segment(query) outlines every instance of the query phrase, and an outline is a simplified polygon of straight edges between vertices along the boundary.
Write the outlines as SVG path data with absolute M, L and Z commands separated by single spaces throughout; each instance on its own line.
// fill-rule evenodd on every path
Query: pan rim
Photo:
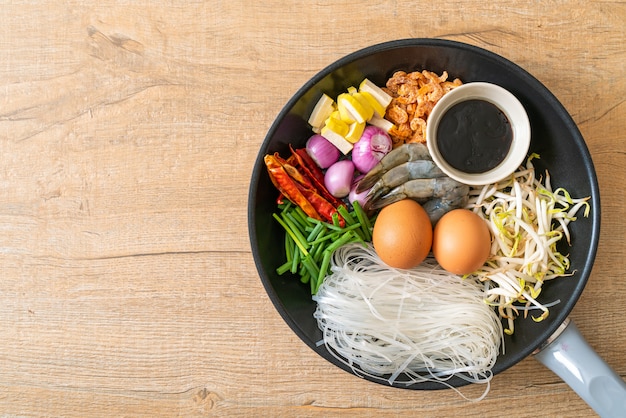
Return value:
M 269 129 L 261 145 L 252 173 L 248 198 L 248 226 L 254 261 L 264 287 L 268 296 L 283 319 L 294 333 L 306 344 L 316 352 L 334 365 L 354 374 L 350 368 L 338 363 L 325 347 L 312 340 L 302 327 L 289 315 L 284 304 L 271 284 L 255 246 L 258 241 L 255 209 L 259 178 L 263 174 L 262 157 L 268 151 L 270 139 L 274 136 L 281 122 L 291 111 L 304 94 L 330 74 L 336 70 L 375 53 L 396 49 L 415 47 L 427 47 L 460 49 L 471 54 L 476 54 L 487 60 L 493 60 L 535 87 L 561 119 L 579 150 L 583 153 L 582 157 L 586 165 L 585 170 L 589 173 L 590 191 L 590 201 L 593 208 L 590 216 L 592 224 L 589 250 L 583 266 L 579 270 L 581 274 L 573 291 L 563 303 L 562 309 L 554 316 L 550 316 L 550 324 L 533 339 L 533 344 L 528 344 L 508 358 L 505 363 L 497 362 L 493 372 L 495 376 L 531 355 L 533 351 L 552 335 L 570 314 L 583 291 L 591 274 L 597 251 L 600 233 L 600 223 L 601 213 L 599 187 L 592 159 L 583 137 L 571 116 L 555 95 L 537 79 L 521 67 L 504 57 L 482 48 L 457 41 L 435 38 L 406 38 L 384 42 L 366 47 L 351 53 L 330 64 L 317 73 L 301 87 L 296 92 L 283 107 Z M 436 383 L 432 384 L 425 383 L 411 386 L 407 388 L 428 390 L 445 389 L 447 386 Z M 468 383 L 461 379 L 448 382 L 457 388 Z M 392 387 L 405 388 L 400 385 Z

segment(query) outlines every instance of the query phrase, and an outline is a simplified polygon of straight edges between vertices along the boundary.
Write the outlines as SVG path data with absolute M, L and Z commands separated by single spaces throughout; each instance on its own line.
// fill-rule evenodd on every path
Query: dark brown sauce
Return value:
M 446 112 L 439 123 L 437 130 L 437 146 L 442 156 L 452 167 L 467 173 L 483 173 L 497 167 L 505 158 L 512 144 L 513 134 L 510 122 L 504 113 L 495 105 L 484 100 L 472 99 L 455 104 Z

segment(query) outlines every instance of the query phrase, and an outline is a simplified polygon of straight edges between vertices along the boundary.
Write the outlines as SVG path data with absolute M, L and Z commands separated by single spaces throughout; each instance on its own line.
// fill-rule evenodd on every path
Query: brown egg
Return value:
M 433 234 L 432 226 L 429 217 L 421 205 L 409 198 L 386 206 L 379 213 L 374 225 L 373 234 L 373 246 L 382 261 L 391 267 L 402 268 L 411 268 L 416 266 L 424 260 L 430 251 Z
M 491 245 L 491 235 L 486 221 L 470 210 L 462 209 L 455 209 L 445 214 L 436 224 L 434 230 L 432 250 L 434 256 L 442 268 L 452 273 L 462 275 L 471 273 L 481 267 L 490 255 Z

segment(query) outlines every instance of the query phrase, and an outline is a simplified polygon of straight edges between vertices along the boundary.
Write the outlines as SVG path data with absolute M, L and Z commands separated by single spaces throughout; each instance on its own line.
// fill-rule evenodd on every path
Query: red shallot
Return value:
M 338 198 L 344 198 L 349 194 L 353 181 L 355 168 L 353 162 L 347 159 L 345 160 L 341 160 L 335 163 L 328 168 L 325 174 L 324 180 L 327 190 L 334 196 Z
M 361 207 L 363 207 L 367 200 L 367 196 L 370 190 L 368 189 L 360 193 L 356 190 L 360 180 L 365 176 L 361 175 L 356 177 L 353 182 L 348 197 L 349 202 L 352 204 L 357 200 Z
M 356 142 L 352 151 L 352 160 L 357 170 L 362 173 L 365 174 L 371 170 L 385 155 L 391 151 L 392 147 L 392 142 L 388 133 L 379 127 L 370 125 L 365 128 L 360 140 Z
M 315 134 L 309 138 L 306 144 L 306 148 L 307 152 L 320 168 L 324 169 L 329 167 L 336 162 L 337 162 L 340 156 L 340 151 L 334 145 L 321 135 Z

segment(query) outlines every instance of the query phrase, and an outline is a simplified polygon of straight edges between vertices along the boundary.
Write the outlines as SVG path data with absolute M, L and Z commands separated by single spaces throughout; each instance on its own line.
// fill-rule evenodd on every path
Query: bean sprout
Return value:
M 508 321 L 504 332 L 510 335 L 514 332 L 514 320 L 522 310 L 526 316 L 529 310 L 541 310 L 541 315 L 531 317 L 539 323 L 549 315 L 548 307 L 559 302 L 555 300 L 549 304 L 539 303 L 537 299 L 545 281 L 572 274 L 568 272 L 570 262 L 568 257 L 558 251 L 557 244 L 564 237 L 569 245 L 571 239 L 568 224 L 576 219 L 576 215 L 584 206 L 584 217 L 588 216 L 590 209 L 589 198 L 572 198 L 564 188 L 552 189 L 548 171 L 543 182 L 535 177 L 535 169 L 531 161 L 540 156 L 533 154 L 528 159 L 525 167 L 521 167 L 507 180 L 471 190 L 467 208 L 472 210 L 487 221 L 493 236 L 491 256 L 485 265 L 474 274 L 485 283 L 487 290 L 486 303 L 496 307 L 501 317 Z

